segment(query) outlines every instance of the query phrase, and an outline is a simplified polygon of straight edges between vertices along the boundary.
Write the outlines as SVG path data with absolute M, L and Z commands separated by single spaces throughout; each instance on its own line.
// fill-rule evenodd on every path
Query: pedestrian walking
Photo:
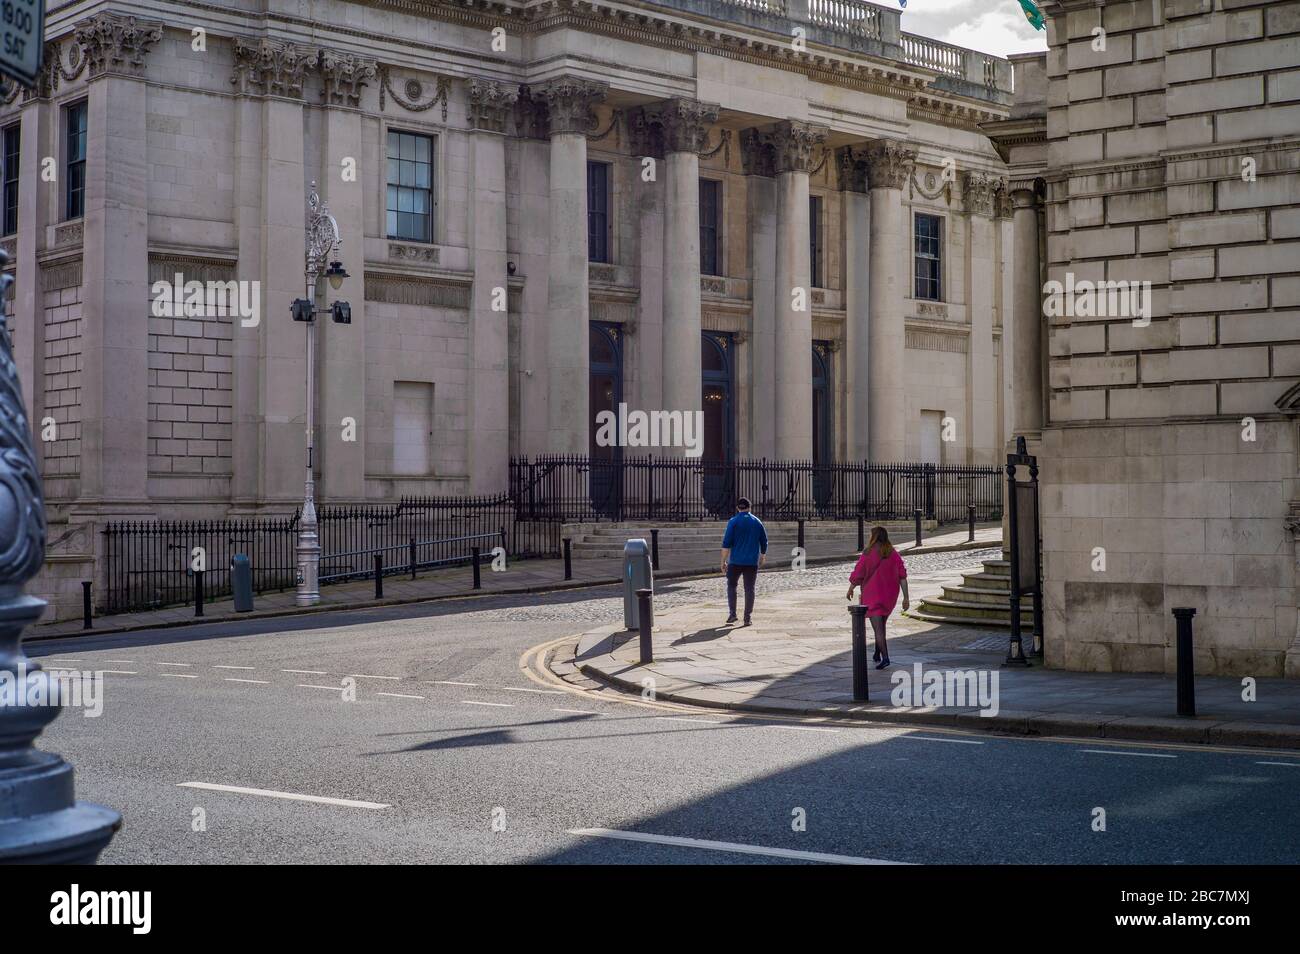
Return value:
M 871 529 L 867 547 L 860 556 L 851 574 L 847 600 L 853 600 L 855 588 L 862 587 L 860 603 L 867 608 L 866 613 L 872 625 L 875 641 L 873 660 L 878 663 L 875 669 L 882 670 L 890 666 L 886 635 L 886 620 L 896 605 L 901 588 L 904 612 L 910 607 L 906 568 L 900 555 L 890 542 L 887 530 L 880 525 Z
M 764 565 L 768 546 L 768 538 L 762 522 L 750 512 L 751 503 L 747 498 L 741 497 L 736 504 L 737 512 L 728 522 L 722 543 L 721 556 L 721 570 L 726 577 L 729 615 L 726 623 L 736 623 L 737 581 L 743 578 L 745 593 L 743 626 L 750 626 L 755 597 L 756 576 L 759 568 Z

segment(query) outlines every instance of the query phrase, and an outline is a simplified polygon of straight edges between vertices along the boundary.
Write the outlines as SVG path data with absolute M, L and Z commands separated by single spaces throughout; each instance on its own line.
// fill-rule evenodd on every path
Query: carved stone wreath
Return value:
M 440 76 L 435 77 L 436 86 L 432 97 L 426 102 L 420 103 L 419 99 L 425 92 L 424 84 L 420 81 L 412 78 L 406 80 L 403 84 L 405 95 L 394 89 L 389 65 L 380 63 L 377 68 L 380 82 L 379 97 L 379 107 L 382 112 L 386 104 L 386 98 L 390 97 L 405 109 L 411 112 L 424 112 L 441 103 L 442 120 L 446 122 L 448 114 L 448 98 L 450 86 L 450 79 Z

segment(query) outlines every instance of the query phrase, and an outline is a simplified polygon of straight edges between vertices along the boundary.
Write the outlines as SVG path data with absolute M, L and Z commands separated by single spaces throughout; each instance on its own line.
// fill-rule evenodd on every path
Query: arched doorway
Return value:
M 707 331 L 702 333 L 701 349 L 703 430 L 703 451 L 702 455 L 704 503 L 710 512 L 717 514 L 729 513 L 734 491 L 731 465 L 734 458 L 733 364 L 734 336 L 729 333 Z
M 833 393 L 831 373 L 831 342 L 814 340 L 812 350 L 813 431 L 812 436 L 813 488 L 815 504 L 821 509 L 830 505 L 833 487 L 833 472 L 831 466 L 834 458 L 833 429 Z
M 617 415 L 623 396 L 622 332 L 620 325 L 601 322 L 591 322 L 589 334 L 589 451 L 591 466 L 589 478 L 589 496 L 596 513 L 613 518 L 619 513 L 622 482 L 619 478 L 619 467 L 622 457 L 622 448 L 616 444 L 601 447 L 597 441 L 597 417 L 601 411 L 609 411 Z

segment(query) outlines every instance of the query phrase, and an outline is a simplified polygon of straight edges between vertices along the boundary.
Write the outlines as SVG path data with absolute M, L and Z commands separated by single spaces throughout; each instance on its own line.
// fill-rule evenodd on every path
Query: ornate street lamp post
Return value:
M 121 816 L 107 807 L 75 802 L 73 768 L 57 754 L 34 749 L 33 741 L 61 711 L 60 683 L 26 657 L 21 645 L 23 629 L 40 617 L 46 602 L 23 593 L 24 584 L 40 570 L 44 560 L 46 530 L 42 488 L 9 335 L 0 316 L 0 863 L 93 863 L 120 826 Z M 0 301 L 7 297 L 12 276 L 0 278 Z M 8 255 L 0 249 L 0 270 L 8 263 Z
M 336 290 L 348 275 L 338 260 L 330 261 L 330 255 L 341 245 L 337 222 L 319 196 L 316 182 L 312 181 L 309 191 L 306 232 L 306 298 L 293 303 L 293 320 L 306 322 L 306 471 L 305 490 L 296 549 L 298 561 L 296 605 L 309 606 L 319 602 L 319 567 L 321 551 L 314 497 L 315 315 L 315 302 L 318 280 L 323 274 Z M 337 302 L 331 311 L 336 323 L 350 323 L 350 308 L 346 302 Z

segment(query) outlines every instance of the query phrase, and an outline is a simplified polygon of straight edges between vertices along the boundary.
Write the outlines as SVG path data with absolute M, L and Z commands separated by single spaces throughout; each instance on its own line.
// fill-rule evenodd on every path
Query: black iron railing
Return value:
M 918 508 L 926 519 L 947 523 L 967 520 L 968 506 L 975 505 L 977 521 L 1000 520 L 1002 507 L 1001 471 L 995 467 L 968 467 L 917 463 L 875 464 L 868 462 L 816 464 L 808 461 L 742 460 L 728 462 L 646 456 L 604 460 L 574 455 L 513 459 L 510 468 L 511 492 L 520 518 L 573 522 L 639 520 L 688 521 L 721 519 L 733 513 L 736 498 L 748 497 L 760 518 L 782 520 L 847 520 L 861 516 L 877 520 L 910 520 Z

